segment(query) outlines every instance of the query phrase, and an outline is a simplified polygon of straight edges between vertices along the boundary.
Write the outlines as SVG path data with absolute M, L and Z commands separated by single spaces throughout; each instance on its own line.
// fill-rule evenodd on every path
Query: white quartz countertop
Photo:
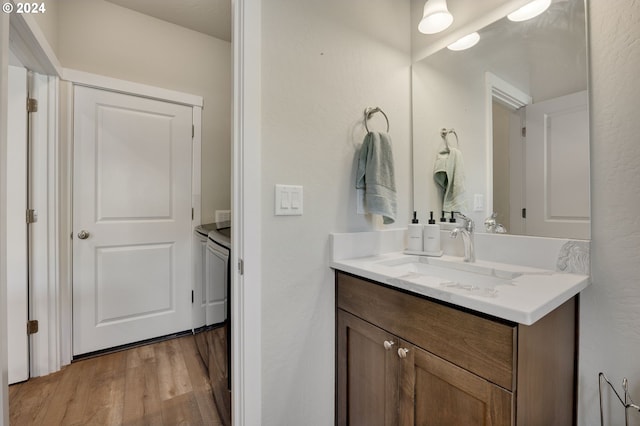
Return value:
M 401 252 L 396 252 L 364 257 L 331 261 L 332 268 L 414 293 L 524 325 L 531 325 L 577 294 L 590 284 L 589 275 L 559 272 L 530 267 L 478 260 L 474 263 L 466 263 L 456 256 L 429 257 L 408 255 Z

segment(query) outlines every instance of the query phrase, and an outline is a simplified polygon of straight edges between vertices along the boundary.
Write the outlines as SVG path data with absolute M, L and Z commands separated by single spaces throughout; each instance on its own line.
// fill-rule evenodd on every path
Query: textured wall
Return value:
M 231 87 L 231 43 L 221 40 L 141 14 L 102 0 L 65 0 L 58 3 L 59 26 L 58 31 L 58 57 L 64 67 L 204 96 L 202 143 L 202 220 L 207 223 L 213 221 L 215 209 L 230 209 Z
M 640 144 L 640 122 L 639 118 L 640 90 L 638 75 L 640 68 L 640 3 L 636 0 L 618 0 L 611 2 L 593 0 L 589 2 L 590 28 L 592 178 L 592 285 L 583 292 L 581 299 L 580 372 L 579 424 L 586 426 L 599 424 L 598 391 L 597 373 L 605 372 L 620 392 L 622 377 L 628 377 L 632 394 L 636 401 L 640 401 L 640 261 Z M 617 403 L 611 406 L 610 414 L 605 425 L 624 425 L 623 412 Z M 640 425 L 640 413 L 630 414 L 630 425 Z M 613 402 L 612 393 L 607 391 L 607 402 Z
M 388 114 L 394 148 L 399 209 L 398 226 L 407 226 L 410 206 L 410 99 L 409 4 L 395 0 L 271 0 L 263 3 L 262 67 L 263 103 L 262 155 L 263 207 L 262 240 L 263 298 L 262 317 L 263 425 L 333 425 L 334 401 L 334 277 L 328 266 L 329 257 L 328 236 L 330 232 L 370 230 L 380 226 L 379 221 L 356 215 L 354 157 L 365 134 L 362 124 L 364 107 L 379 105 Z M 304 185 L 304 215 L 295 217 L 273 216 L 275 183 Z M 377 116 L 373 121 L 373 128 L 380 129 L 381 124 Z

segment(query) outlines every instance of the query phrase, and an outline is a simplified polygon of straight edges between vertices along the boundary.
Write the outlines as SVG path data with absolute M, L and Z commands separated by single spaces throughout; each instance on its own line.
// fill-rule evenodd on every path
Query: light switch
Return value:
M 275 184 L 275 215 L 302 215 L 303 211 L 303 186 Z
M 283 209 L 289 209 L 290 207 L 290 194 L 288 191 L 284 190 L 285 191 L 281 191 L 281 198 L 280 207 Z
M 483 194 L 474 194 L 474 211 L 480 211 L 484 210 L 484 198 Z

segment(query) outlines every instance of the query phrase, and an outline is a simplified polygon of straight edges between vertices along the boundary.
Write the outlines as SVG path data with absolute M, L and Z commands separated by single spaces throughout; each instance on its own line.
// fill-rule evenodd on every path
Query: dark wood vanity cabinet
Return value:
M 337 356 L 336 425 L 432 425 L 436 426 L 461 425 L 574 425 L 576 300 L 572 299 L 531 326 L 525 326 L 479 315 L 337 271 L 336 276 L 337 324 Z

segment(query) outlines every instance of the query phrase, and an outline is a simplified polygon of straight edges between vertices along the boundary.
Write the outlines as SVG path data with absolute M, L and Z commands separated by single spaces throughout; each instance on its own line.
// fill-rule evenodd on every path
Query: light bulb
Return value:
M 480 35 L 476 32 L 464 36 L 455 42 L 447 46 L 447 48 L 454 51 L 458 51 L 467 49 L 477 44 L 480 39 Z
M 427 34 L 434 34 L 443 31 L 451 25 L 453 21 L 453 16 L 449 12 L 447 7 L 446 0 L 427 0 L 424 6 L 423 13 L 423 17 L 418 26 L 418 30 L 422 33 Z
M 545 11 L 551 5 L 551 0 L 534 0 L 526 5 L 511 13 L 507 15 L 507 18 L 512 21 L 517 22 L 528 20 L 533 18 L 539 15 Z

